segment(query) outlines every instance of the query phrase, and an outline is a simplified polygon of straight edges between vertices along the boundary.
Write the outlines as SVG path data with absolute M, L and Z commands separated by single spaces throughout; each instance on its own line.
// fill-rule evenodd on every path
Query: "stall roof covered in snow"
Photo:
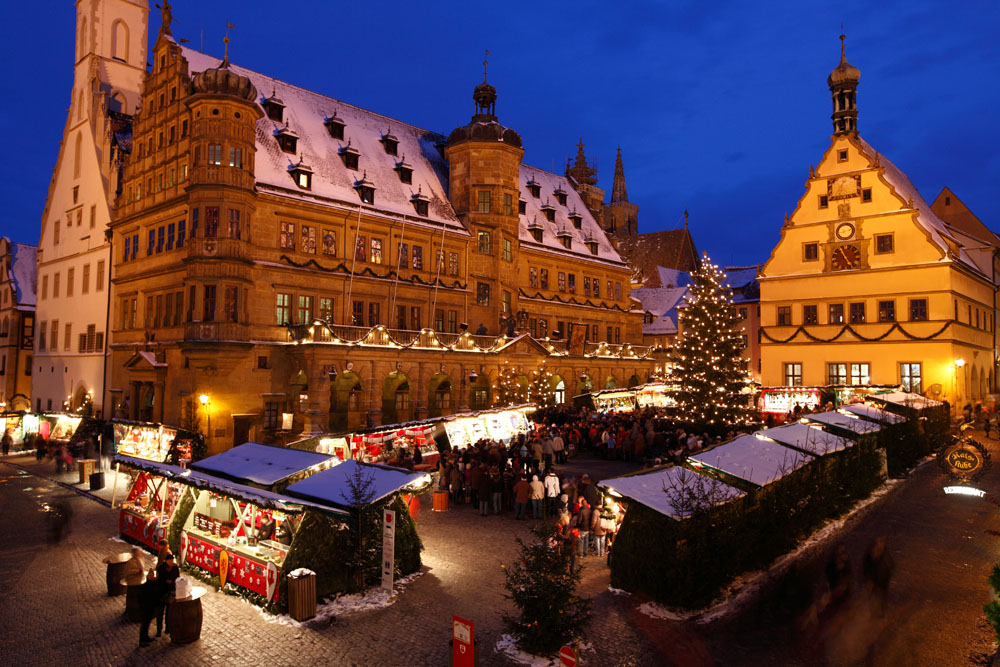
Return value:
M 716 506 L 746 495 L 744 491 L 724 483 L 678 466 L 670 466 L 639 474 L 635 474 L 603 480 L 598 484 L 601 488 L 612 490 L 623 497 L 640 503 L 664 515 L 676 520 L 685 519 L 693 513 L 693 509 L 688 507 L 677 507 L 685 494 L 682 489 L 697 489 Z M 677 490 L 669 493 L 668 489 Z
M 520 198 L 526 202 L 525 213 L 519 217 L 519 237 L 522 247 L 542 248 L 561 254 L 571 254 L 588 259 L 602 259 L 618 264 L 624 264 L 621 258 L 608 239 L 601 227 L 587 208 L 579 194 L 572 186 L 568 178 L 523 164 L 520 168 Z M 536 241 L 529 230 L 528 225 L 541 225 L 542 242 Z M 586 245 L 587 239 L 597 241 L 598 252 L 595 258 Z M 559 234 L 568 234 L 571 239 L 571 249 L 565 248 L 559 238 Z M 581 229 L 576 229 L 569 216 L 574 212 L 581 217 Z M 547 219 L 543 206 L 551 206 L 555 212 L 553 223 Z M 539 187 L 539 197 L 535 198 L 527 184 L 533 180 Z M 559 189 L 565 194 L 567 203 L 562 206 L 554 192 Z
M 826 431 L 818 426 L 793 422 L 788 424 L 759 431 L 756 433 L 785 445 L 819 456 L 829 453 L 839 451 L 854 445 L 854 441 Z
M 943 403 L 923 396 L 918 394 L 897 391 L 883 394 L 873 394 L 866 397 L 868 402 L 888 403 L 920 410 L 944 405 Z
M 688 458 L 692 465 L 705 465 L 761 487 L 775 481 L 810 462 L 814 457 L 778 443 L 762 440 L 752 435 L 743 435 L 727 443 Z
M 330 468 L 322 471 L 288 486 L 285 492 L 290 496 L 340 508 L 349 508 L 353 505 L 351 485 L 360 466 L 363 480 L 371 479 L 370 492 L 372 496 L 369 502 L 374 503 L 408 486 L 417 485 L 428 476 L 422 473 L 413 473 L 407 470 L 381 465 L 359 463 L 352 458 Z
M 29 306 L 34 307 L 36 303 L 37 265 L 36 260 L 37 246 L 22 243 L 10 242 L 11 254 L 9 273 L 9 278 L 14 285 L 16 293 L 16 306 Z
M 283 495 L 241 484 L 194 470 L 119 454 L 113 457 L 113 461 L 127 467 L 145 471 L 170 480 L 238 499 L 265 509 L 271 509 L 288 512 L 300 512 L 307 508 L 321 510 L 328 513 L 346 515 L 346 512 L 323 505 Z
M 882 426 L 874 422 L 856 417 L 846 415 L 842 413 L 834 411 L 802 415 L 804 419 L 830 426 L 836 427 L 850 431 L 855 434 L 862 435 L 877 432 L 881 430 Z
M 881 408 L 862 403 L 844 404 L 838 410 L 848 412 L 869 420 L 887 424 L 895 424 L 906 420 L 906 418 Z
M 216 455 L 204 459 L 190 465 L 193 469 L 241 482 L 249 482 L 263 486 L 271 486 L 290 476 L 329 461 L 332 456 L 295 449 L 290 449 L 249 442 Z

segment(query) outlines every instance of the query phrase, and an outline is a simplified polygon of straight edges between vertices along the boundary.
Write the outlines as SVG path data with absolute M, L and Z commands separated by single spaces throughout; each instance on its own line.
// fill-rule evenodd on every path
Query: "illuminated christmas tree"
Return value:
M 500 370 L 495 388 L 496 392 L 496 403 L 500 406 L 514 405 L 524 403 L 528 400 L 525 389 L 518 381 L 518 372 L 505 361 Z
M 547 406 L 554 404 L 555 394 L 552 381 L 553 375 L 546 367 L 545 361 L 543 360 L 539 369 L 533 372 L 530 388 L 530 400 L 534 403 L 540 406 Z
M 677 406 L 677 416 L 680 421 L 698 429 L 718 433 L 754 422 L 756 416 L 750 406 L 748 394 L 743 393 L 750 381 L 745 360 L 740 357 L 742 349 L 740 319 L 733 305 L 732 290 L 727 286 L 725 274 L 704 255 L 699 269 L 693 273 L 685 308 L 681 309 L 679 320 L 680 333 L 674 347 L 672 376 L 677 388 L 673 393 Z

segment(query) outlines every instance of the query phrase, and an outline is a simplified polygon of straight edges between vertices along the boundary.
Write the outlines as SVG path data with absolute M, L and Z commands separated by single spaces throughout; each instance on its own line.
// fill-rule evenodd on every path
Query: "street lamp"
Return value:
M 206 437 L 210 439 L 211 435 L 210 412 L 210 406 L 209 408 L 210 399 L 209 395 L 205 394 L 201 394 L 199 397 L 199 401 L 201 405 L 205 407 L 207 422 Z

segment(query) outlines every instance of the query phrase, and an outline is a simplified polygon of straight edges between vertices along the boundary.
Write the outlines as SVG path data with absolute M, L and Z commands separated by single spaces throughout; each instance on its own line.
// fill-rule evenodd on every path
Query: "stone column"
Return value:
M 164 423 L 165 397 L 165 380 L 161 379 L 154 382 L 154 396 L 155 400 L 154 405 L 154 420 L 159 423 Z
M 463 412 L 469 411 L 468 399 L 470 389 L 467 383 L 468 369 L 464 363 L 459 366 L 458 393 L 456 412 Z
M 413 404 L 413 419 L 418 420 L 425 419 L 428 413 L 427 398 L 429 389 L 428 385 L 429 377 L 427 376 L 426 363 L 422 361 L 418 363 L 418 368 L 415 389 Z

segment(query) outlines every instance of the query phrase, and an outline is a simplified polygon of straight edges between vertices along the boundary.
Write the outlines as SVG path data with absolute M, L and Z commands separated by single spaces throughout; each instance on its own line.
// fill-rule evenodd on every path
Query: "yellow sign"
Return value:
M 965 479 L 973 476 L 981 472 L 986 464 L 986 454 L 979 448 L 967 441 L 955 444 L 944 451 L 940 459 L 946 471 L 952 476 Z
M 219 568 L 220 588 L 225 587 L 228 572 L 229 560 L 228 552 L 225 550 L 221 550 L 219 558 Z

